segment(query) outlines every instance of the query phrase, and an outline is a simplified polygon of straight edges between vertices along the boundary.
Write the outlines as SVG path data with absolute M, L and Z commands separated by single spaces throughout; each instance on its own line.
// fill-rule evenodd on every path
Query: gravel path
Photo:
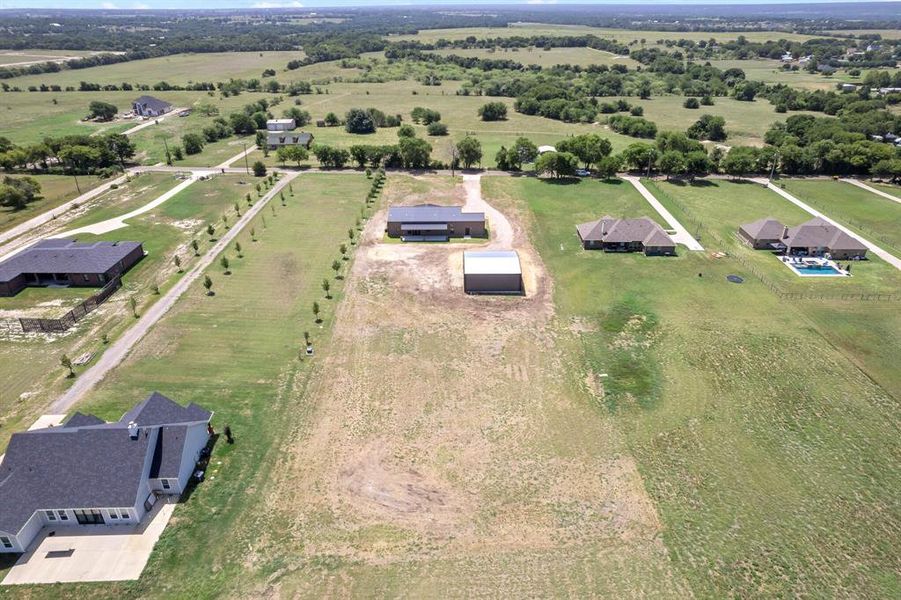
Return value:
M 470 212 L 484 212 L 489 221 L 489 232 L 491 237 L 490 246 L 495 248 L 508 249 L 513 248 L 514 233 L 512 225 L 504 214 L 487 203 L 483 198 L 481 192 L 481 174 L 463 174 L 463 183 L 466 194 L 464 210 Z
M 268 203 L 273 197 L 295 178 L 297 174 L 286 174 L 275 186 L 248 210 L 172 288 L 143 314 L 140 319 L 107 349 L 96 363 L 78 377 L 71 387 L 51 405 L 49 413 L 65 413 L 124 359 L 137 342 L 158 322 L 193 283 L 201 276 L 204 271 L 244 228 Z
M 157 117 L 151 118 L 121 133 L 127 136 L 137 132 L 145 128 L 152 126 L 187 109 L 179 106 L 179 108 L 174 108 L 169 112 Z

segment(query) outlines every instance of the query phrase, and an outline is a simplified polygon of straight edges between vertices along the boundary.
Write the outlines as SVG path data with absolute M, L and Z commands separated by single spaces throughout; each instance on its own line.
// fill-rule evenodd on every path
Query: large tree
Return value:
M 469 136 L 465 136 L 456 146 L 458 158 L 465 168 L 469 168 L 481 161 L 482 157 L 482 150 L 480 142 L 476 138 Z
M 535 163 L 535 170 L 540 174 L 550 175 L 556 179 L 573 176 L 578 167 L 578 158 L 573 154 L 566 152 L 547 152 L 538 157 Z
M 568 152 L 576 156 L 584 165 L 586 169 L 598 163 L 612 152 L 612 146 L 609 140 L 595 133 L 589 133 L 575 136 L 565 139 L 557 144 L 556 149 L 561 152 Z
M 345 120 L 345 128 L 348 133 L 363 134 L 374 133 L 376 130 L 376 125 L 372 115 L 369 111 L 358 108 L 352 108 L 346 113 Z
M 118 111 L 117 107 L 114 105 L 106 102 L 98 101 L 92 101 L 89 105 L 89 113 L 88 117 L 102 121 L 109 121 L 115 118 Z
M 25 177 L 13 178 L 6 175 L 0 185 L 0 206 L 8 207 L 17 210 L 24 209 L 28 203 L 33 201 L 39 196 L 41 188 L 40 183 L 32 177 Z
M 507 115 L 507 105 L 499 101 L 494 101 L 481 106 L 478 110 L 478 114 L 483 121 L 494 121 L 505 120 Z
M 401 158 L 404 168 L 417 169 L 423 169 L 429 167 L 430 155 L 432 149 L 431 145 L 423 139 L 405 137 L 400 139 L 398 145 Z

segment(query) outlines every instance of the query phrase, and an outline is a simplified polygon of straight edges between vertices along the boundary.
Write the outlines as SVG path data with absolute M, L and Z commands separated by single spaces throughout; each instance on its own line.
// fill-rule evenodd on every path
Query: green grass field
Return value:
M 586 66 L 595 64 L 602 65 L 622 64 L 634 69 L 640 64 L 635 60 L 608 52 L 585 47 L 586 48 L 552 48 L 547 50 L 531 48 L 525 49 L 504 48 L 488 49 L 454 49 L 434 51 L 438 54 L 501 60 L 512 60 L 525 65 L 538 65 L 544 68 L 548 68 L 560 64 L 568 64 Z
M 901 256 L 901 203 L 897 203 L 857 187 L 845 183 L 826 180 L 796 180 L 790 179 L 783 182 L 787 191 L 832 218 L 859 232 L 863 236 L 897 256 Z
M 684 253 L 677 259 L 595 253 L 580 250 L 572 232 L 572 211 L 593 209 L 594 194 L 581 194 L 581 186 L 558 187 L 533 179 L 496 178 L 483 182 L 489 195 L 526 203 L 533 215 L 531 233 L 554 279 L 557 315 L 562 331 L 579 322 L 572 344 L 582 356 L 582 372 L 607 373 L 597 408 L 599 418 L 610 418 L 625 435 L 665 526 L 663 538 L 676 571 L 687 578 L 696 596 L 893 596 L 900 587 L 891 540 L 900 522 L 890 509 L 899 475 L 896 390 L 881 387 L 854 364 L 869 358 L 846 354 L 821 332 L 843 308 L 807 319 L 808 304 L 785 305 L 752 278 L 738 286 L 724 280 L 736 267 L 732 261 L 711 259 L 704 253 Z M 899 321 L 896 310 L 883 320 L 897 340 Z M 856 340 L 871 351 L 883 346 L 876 340 Z M 888 350 L 896 363 L 899 358 L 897 343 Z
M 65 70 L 55 73 L 47 73 L 14 78 L 10 83 L 24 89 L 32 85 L 78 86 L 81 81 L 103 84 L 140 83 L 152 84 L 163 81 L 181 85 L 194 82 L 215 82 L 235 78 L 262 78 L 263 69 L 272 68 L 278 72 L 283 71 L 290 60 L 303 58 L 303 52 L 270 52 L 205 53 L 191 54 L 181 54 L 74 70 Z
M 79 234 L 78 240 L 141 240 L 148 255 L 123 277 L 123 287 L 104 304 L 65 335 L 44 339 L 40 337 L 5 340 L 0 344 L 0 376 L 6 383 L 0 403 L 4 426 L 0 431 L 0 447 L 16 429 L 27 427 L 40 413 L 41 408 L 68 385 L 58 361 L 63 352 L 74 358 L 86 352 L 102 353 L 104 347 L 100 338 L 104 332 L 113 341 L 133 320 L 128 302 L 134 296 L 140 314 L 159 298 L 150 287 L 157 284 L 162 294 L 181 277 L 172 261 L 176 253 L 181 257 L 183 268 L 189 269 L 194 259 L 188 243 L 196 235 L 202 255 L 210 245 L 209 237 L 202 230 L 211 222 L 219 232 L 223 226 L 220 215 L 227 214 L 230 224 L 235 221 L 233 205 L 236 201 L 244 205 L 243 195 L 251 188 L 236 175 L 219 175 L 210 180 L 195 183 L 155 209 L 128 221 L 128 226 L 102 235 Z M 12 298 L 0 298 L 0 316 L 11 317 L 25 313 L 33 314 L 36 306 L 44 305 L 40 316 L 59 317 L 72 306 L 97 291 L 93 288 L 29 288 Z M 101 207 L 71 225 L 78 226 L 94 223 L 128 211 L 151 200 L 177 183 L 172 174 L 143 174 L 127 185 L 106 194 L 117 194 L 117 209 Z M 96 357 L 84 367 L 76 367 L 77 372 L 96 361 Z
M 742 34 L 750 41 L 758 42 L 782 39 L 802 41 L 816 37 L 779 31 L 743 32 L 662 32 L 592 27 L 588 26 L 533 23 L 511 23 L 509 27 L 500 27 L 496 28 L 482 27 L 421 30 L 415 35 L 393 35 L 388 38 L 392 40 L 418 40 L 424 42 L 433 42 L 441 39 L 454 40 L 474 36 L 478 38 L 555 35 L 564 36 L 593 34 L 605 38 L 613 39 L 626 44 L 634 41 L 638 43 L 643 39 L 652 46 L 659 40 L 674 39 L 708 40 L 712 38 L 722 41 L 733 40 Z
M 166 596 L 214 597 L 234 595 L 234 589 L 252 589 L 248 567 L 264 579 L 275 565 L 248 565 L 244 560 L 249 545 L 256 545 L 262 537 L 280 538 L 285 532 L 262 511 L 252 489 L 264 489 L 284 443 L 308 409 L 298 396 L 316 360 L 298 361 L 297 356 L 306 329 L 319 349 L 326 345 L 336 303 L 341 296 L 341 280 L 334 281 L 332 302 L 323 299 L 320 282 L 334 273 L 329 269 L 347 229 L 359 214 L 368 184 L 364 176 L 304 175 L 287 207 L 278 206 L 274 216 L 269 209 L 254 224 L 258 239 L 254 244 L 246 230 L 239 238 L 246 251 L 242 259 L 229 250 L 233 274 L 224 277 L 218 264 L 209 268 L 216 296 L 206 297 L 199 281 L 136 348 L 125 363 L 109 375 L 81 409 L 112 419 L 155 389 L 182 403 L 197 402 L 214 411 L 217 431 L 229 423 L 236 437 L 236 445 L 221 443 L 216 447 L 207 481 L 178 509 L 139 582 L 72 586 L 68 591 L 82 596 L 133 597 Z M 310 307 L 315 299 L 323 306 L 321 326 L 314 323 Z M 54 595 L 52 587 L 27 589 L 35 596 Z
M 875 188 L 887 193 L 901 200 L 901 185 L 895 185 L 887 183 L 875 183 L 871 182 L 867 184 Z
M 797 88 L 815 90 L 835 90 L 838 83 L 859 83 L 860 78 L 849 77 L 843 69 L 832 75 L 812 74 L 802 69 L 795 71 L 785 71 L 781 69 L 782 63 L 776 60 L 758 59 L 756 60 L 716 60 L 710 61 L 713 66 L 721 69 L 738 68 L 744 71 L 747 79 L 767 82 L 771 84 L 781 83 Z
M 51 210 L 79 195 L 74 178 L 70 176 L 40 174 L 42 175 L 29 175 L 37 180 L 41 186 L 41 197 L 35 201 L 28 204 L 26 208 L 21 210 L 13 210 L 8 207 L 0 207 L 0 231 L 5 231 L 46 211 Z M 83 193 L 101 183 L 100 178 L 93 176 L 81 176 L 77 181 Z

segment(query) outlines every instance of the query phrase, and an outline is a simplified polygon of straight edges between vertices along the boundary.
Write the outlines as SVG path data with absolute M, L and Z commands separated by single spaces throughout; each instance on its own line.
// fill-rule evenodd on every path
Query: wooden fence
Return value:
M 901 301 L 901 294 L 871 293 L 827 293 L 808 291 L 798 292 L 787 290 L 768 276 L 757 266 L 739 252 L 729 254 L 749 271 L 766 287 L 781 299 L 788 300 L 860 301 L 887 302 Z M 706 235 L 715 240 L 721 247 L 726 248 L 730 245 L 717 232 L 710 228 L 690 212 L 685 205 L 654 185 L 654 191 L 680 210 L 687 221 L 697 230 L 703 231 Z M 736 235 L 735 244 L 743 244 Z
M 121 279 L 116 277 L 105 285 L 98 293 L 93 295 L 58 319 L 22 318 L 17 319 L 23 332 L 33 332 L 56 333 L 65 332 L 95 309 L 121 287 Z

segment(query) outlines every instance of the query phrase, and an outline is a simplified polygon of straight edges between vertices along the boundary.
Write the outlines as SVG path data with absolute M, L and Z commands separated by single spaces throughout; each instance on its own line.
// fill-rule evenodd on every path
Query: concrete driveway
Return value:
M 165 498 L 161 498 L 141 525 L 115 525 L 46 527 L 36 539 L 29 552 L 22 555 L 3 580 L 2 585 L 43 584 L 62 582 L 86 582 L 135 580 L 139 578 L 157 541 L 168 523 L 176 503 L 167 503 Z

